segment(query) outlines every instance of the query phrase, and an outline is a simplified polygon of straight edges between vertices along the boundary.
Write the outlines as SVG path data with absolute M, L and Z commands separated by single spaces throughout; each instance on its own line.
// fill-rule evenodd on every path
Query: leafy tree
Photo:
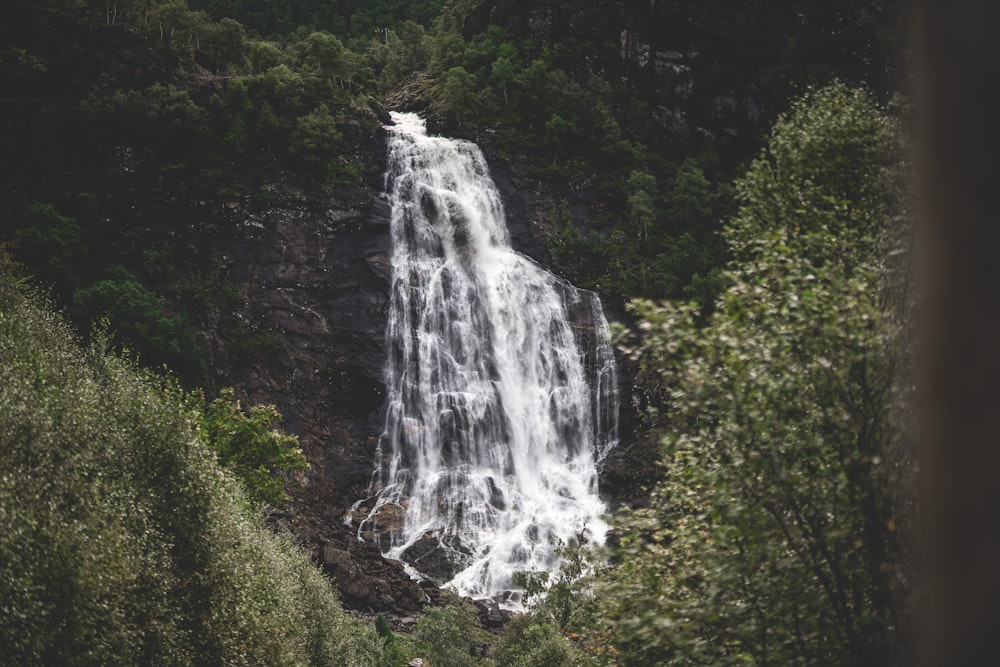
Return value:
M 148 14 L 150 26 L 162 45 L 169 47 L 176 46 L 176 39 L 190 31 L 193 26 L 192 14 L 188 9 L 186 0 L 158 0 L 151 8 Z
M 525 117 L 537 131 L 545 131 L 544 122 L 549 117 L 544 115 L 545 111 L 546 83 L 549 64 L 544 57 L 537 57 L 532 60 L 529 65 L 522 70 L 516 78 L 521 91 L 520 98 L 520 110 Z
M 503 94 L 505 106 L 510 106 L 508 90 L 515 82 L 520 69 L 520 56 L 515 46 L 509 42 L 504 42 L 499 49 L 491 67 L 491 72 L 495 81 L 500 85 Z
M 124 269 L 117 267 L 110 272 L 110 277 L 85 288 L 78 289 L 73 296 L 74 313 L 77 321 L 85 325 L 92 322 L 106 321 L 112 330 L 117 344 L 137 354 L 144 365 L 154 367 L 165 364 L 193 384 L 199 382 L 205 375 L 205 360 L 194 339 L 187 321 L 182 317 L 168 314 L 165 300 L 146 288 Z
M 220 397 L 208 402 L 200 416 L 199 422 L 202 436 L 216 453 L 220 464 L 234 472 L 243 485 L 248 495 L 255 501 L 272 505 L 278 505 L 288 500 L 282 475 L 289 472 L 305 470 L 308 465 L 295 436 L 279 432 L 274 426 L 281 420 L 281 415 L 274 406 L 258 405 L 244 411 L 231 388 L 222 390 Z
M 243 66 L 246 58 L 245 50 L 246 44 L 246 36 L 244 26 L 234 19 L 226 17 L 219 22 L 215 30 L 204 45 L 205 51 L 214 58 L 217 64 L 223 69 L 224 73 L 229 74 L 233 66 L 239 68 Z
M 657 201 L 658 195 L 656 176 L 643 171 L 633 171 L 627 181 L 630 193 L 627 199 L 627 203 L 631 217 L 635 225 L 636 236 L 641 240 L 648 239 L 650 227 L 655 225 L 658 217 L 658 205 Z
M 497 665 L 517 665 L 521 667 L 558 667 L 581 664 L 577 658 L 571 642 L 561 633 L 556 625 L 526 614 L 513 618 L 505 628 L 503 636 L 491 649 L 490 655 Z
M 424 27 L 413 21 L 407 21 L 403 24 L 400 36 L 400 41 L 403 53 L 402 65 L 404 72 L 413 72 L 425 66 L 430 52 L 428 41 Z
M 312 112 L 298 119 L 293 134 L 290 150 L 295 154 L 310 162 L 317 164 L 323 164 L 334 158 L 336 149 L 342 141 L 342 136 L 337 129 L 336 123 L 325 103 L 321 105 Z
M 712 185 L 694 159 L 689 158 L 684 160 L 676 174 L 664 217 L 670 221 L 672 229 L 684 229 L 692 231 L 700 231 L 710 226 L 716 213 L 715 201 L 716 197 Z
M 296 108 L 301 104 L 305 91 L 305 80 L 301 75 L 291 69 L 286 64 L 282 63 L 266 71 L 262 79 L 263 91 L 269 102 L 273 102 L 273 107 L 283 111 Z
M 272 68 L 277 66 L 280 62 L 282 57 L 282 52 L 280 48 L 272 42 L 262 41 L 256 41 L 251 45 L 248 57 L 250 67 L 250 71 L 254 74 L 261 74 Z
M 17 258 L 35 272 L 37 278 L 47 285 L 53 286 L 64 297 L 71 293 L 73 284 L 79 280 L 80 265 L 84 251 L 79 225 L 73 219 L 61 216 L 51 204 L 33 204 L 28 206 L 16 224 L 13 239 Z
M 488 642 L 489 637 L 480 626 L 475 610 L 470 603 L 453 594 L 446 593 L 445 604 L 427 609 L 418 620 L 412 638 L 416 651 L 428 660 L 429 664 L 439 667 L 469 667 L 481 662 L 474 657 L 477 648 Z
M 571 123 L 558 114 L 553 113 L 545 123 L 546 137 L 546 141 L 554 149 L 553 165 L 557 162 L 560 154 L 564 154 L 573 143 L 574 139 L 578 136 L 578 129 Z
M 445 109 L 459 119 L 464 119 L 472 116 L 477 98 L 477 89 L 475 77 L 460 66 L 451 68 L 445 73 L 438 87 L 439 97 Z
M 332 78 L 345 78 L 347 52 L 343 44 L 336 36 L 321 32 L 312 32 L 300 46 L 306 61 L 314 68 L 316 74 Z
M 737 185 L 742 207 L 725 234 L 735 260 L 716 312 L 700 327 L 695 306 L 636 302 L 644 338 L 637 355 L 644 369 L 658 377 L 667 399 L 661 416 L 666 474 L 649 509 L 632 512 L 623 522 L 621 561 L 603 597 L 626 664 L 889 664 L 899 651 L 901 598 L 905 590 L 905 527 L 910 506 L 895 495 L 911 462 L 897 419 L 902 399 L 900 297 L 889 288 L 895 283 L 885 259 L 896 237 L 894 229 L 896 130 L 865 93 L 837 84 L 806 96 L 776 123 L 768 146 Z

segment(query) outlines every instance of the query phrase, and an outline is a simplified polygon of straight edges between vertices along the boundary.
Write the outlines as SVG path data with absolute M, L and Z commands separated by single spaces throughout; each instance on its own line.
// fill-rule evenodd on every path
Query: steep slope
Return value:
M 364 664 L 357 645 L 358 630 L 340 608 L 331 586 L 290 538 L 269 532 L 232 477 L 216 465 L 214 453 L 199 439 L 189 407 L 179 389 L 104 350 L 99 343 L 82 349 L 63 320 L 14 276 L 8 256 L 0 254 L 0 497 L 0 593 L 5 605 L 0 619 L 0 665 L 76 664 L 83 665 L 130 664 Z

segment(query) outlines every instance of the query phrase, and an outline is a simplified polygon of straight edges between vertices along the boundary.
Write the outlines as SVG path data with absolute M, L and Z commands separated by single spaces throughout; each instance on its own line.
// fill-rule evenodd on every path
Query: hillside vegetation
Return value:
M 197 416 L 174 383 L 138 370 L 131 362 L 104 349 L 101 338 L 83 348 L 62 318 L 14 276 L 6 259 L 0 267 L 0 525 L 0 663 L 7 665 L 109 665 L 146 664 L 169 665 L 336 665 L 365 664 L 358 651 L 362 633 L 341 610 L 330 585 L 289 537 L 264 529 L 258 507 L 249 502 L 236 479 L 217 464 L 215 452 L 199 434 Z

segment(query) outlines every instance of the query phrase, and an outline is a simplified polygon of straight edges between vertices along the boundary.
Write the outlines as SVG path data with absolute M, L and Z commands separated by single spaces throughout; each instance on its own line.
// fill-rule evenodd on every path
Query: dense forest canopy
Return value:
M 276 37 L 304 29 L 325 31 L 342 37 L 370 37 L 374 34 L 386 38 L 384 30 L 397 30 L 406 21 L 414 21 L 427 28 L 440 15 L 444 0 L 389 0 L 334 2 L 318 0 L 297 0 L 282 2 L 267 0 L 191 0 L 188 5 L 194 10 L 204 10 L 216 20 L 228 17 L 237 19 L 248 28 L 264 36 Z
M 0 664 L 405 664 L 419 656 L 433 665 L 887 664 L 907 662 L 914 508 L 910 404 L 907 150 L 900 4 L 879 0 L 834 3 L 490 1 L 47 0 L 15 3 L 0 31 L 0 152 L 7 157 L 0 166 L 0 380 L 0 587 Z M 403 634 L 380 617 L 372 624 L 354 622 L 293 540 L 262 526 L 261 508 L 310 498 L 295 482 L 328 462 L 279 429 L 281 414 L 271 405 L 247 407 L 227 376 L 267 368 L 283 351 L 285 330 L 262 325 L 242 288 L 249 271 L 232 257 L 247 250 L 271 206 L 316 206 L 345 245 L 357 218 L 338 219 L 312 200 L 371 203 L 380 184 L 379 133 L 389 109 L 420 111 L 434 131 L 476 139 L 494 164 L 533 197 L 539 261 L 574 283 L 629 303 L 633 333 L 621 335 L 631 393 L 631 448 L 650 468 L 623 475 L 634 503 L 613 517 L 616 537 L 606 551 L 562 544 L 562 570 L 521 574 L 529 608 L 497 634 L 486 633 L 468 603 L 444 596 Z M 349 406 L 359 388 L 345 380 L 337 399 Z M 255 383 L 281 392 L 280 378 Z M 295 370 L 326 377 L 329 367 Z

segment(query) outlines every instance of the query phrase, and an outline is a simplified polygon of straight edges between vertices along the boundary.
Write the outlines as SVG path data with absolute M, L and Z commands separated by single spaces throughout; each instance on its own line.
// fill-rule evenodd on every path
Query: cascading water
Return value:
M 558 279 L 511 249 L 501 202 L 481 152 L 473 143 L 426 135 L 424 122 L 414 114 L 393 113 L 387 183 L 392 209 L 393 274 L 388 330 L 387 385 L 389 392 L 385 430 L 380 440 L 370 498 L 355 505 L 353 516 L 363 515 L 358 535 L 379 540 L 384 550 L 469 596 L 494 596 L 516 606 L 519 593 L 511 592 L 514 571 L 550 569 L 555 565 L 554 547 L 581 537 L 600 543 L 604 538 L 603 505 L 597 494 L 597 463 L 616 442 L 618 405 L 614 361 L 607 324 L 597 297 Z

